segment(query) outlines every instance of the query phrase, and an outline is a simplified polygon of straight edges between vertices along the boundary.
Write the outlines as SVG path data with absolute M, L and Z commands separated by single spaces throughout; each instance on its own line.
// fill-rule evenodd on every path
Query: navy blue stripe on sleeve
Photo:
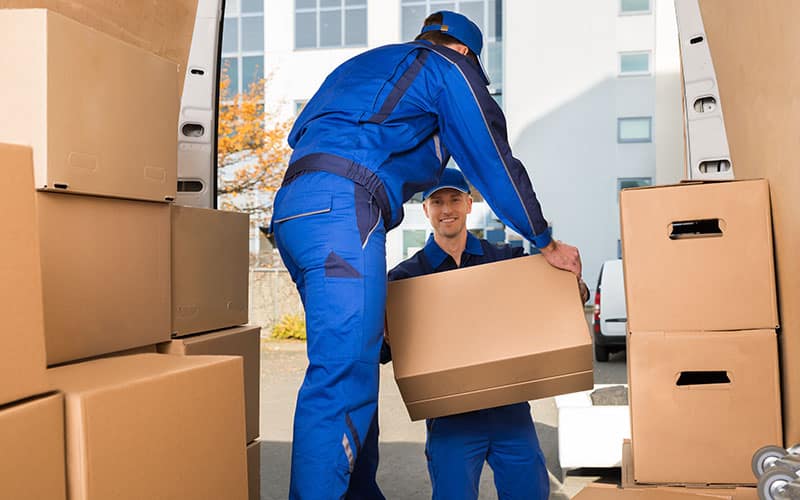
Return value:
M 501 109 L 491 97 L 479 72 L 477 67 L 464 56 L 446 47 L 424 43 L 420 45 L 440 55 L 455 67 L 463 78 L 472 97 L 474 108 L 464 103 L 460 103 L 461 112 L 465 116 L 472 108 L 478 111 L 494 150 L 492 156 L 501 164 L 521 208 L 526 220 L 516 220 L 509 224 L 533 242 L 537 247 L 546 246 L 550 240 L 550 232 L 527 172 L 521 162 L 513 156 L 507 138 L 506 121 Z M 469 179 L 471 172 L 476 179 L 470 179 L 486 197 L 490 202 L 494 198 L 496 202 L 491 206 L 506 223 L 516 218 L 511 213 L 515 211 L 505 203 L 499 203 L 502 196 L 491 196 L 500 194 L 497 183 L 480 178 L 480 169 L 490 167 L 476 163 L 490 163 L 491 158 L 484 162 L 485 152 L 478 155 L 473 151 L 469 151 L 473 160 L 472 165 L 465 164 L 451 147 L 454 157 Z M 457 122 L 451 128 L 460 127 Z

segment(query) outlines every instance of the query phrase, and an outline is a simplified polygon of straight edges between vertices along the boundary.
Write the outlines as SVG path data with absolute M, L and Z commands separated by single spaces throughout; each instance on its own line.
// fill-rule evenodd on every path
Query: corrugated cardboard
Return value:
M 242 356 L 244 365 L 244 397 L 246 408 L 246 421 L 247 425 L 246 442 L 251 442 L 259 436 L 260 392 L 260 327 L 250 325 L 175 340 L 158 345 L 158 351 L 165 354 L 186 355 L 225 355 Z
M 775 331 L 767 330 L 732 332 L 632 332 L 628 339 L 628 356 L 633 455 L 636 464 L 635 481 L 641 483 L 699 484 L 756 484 L 750 465 L 753 452 L 766 444 L 782 442 L 777 344 Z M 728 382 L 704 383 L 692 378 L 693 372 L 708 375 L 712 372 L 721 377 L 727 377 Z
M 146 2 L 137 1 L 103 0 L 0 0 L 0 8 L 47 8 L 147 51 L 168 59 L 180 68 L 180 82 L 182 87 L 191 45 L 198 0 L 150 0 Z
M 591 343 L 575 276 L 552 267 L 540 256 L 531 256 L 391 282 L 388 287 L 387 318 L 396 381 L 412 419 L 446 415 L 593 388 Z
M 800 30 L 795 29 L 800 21 L 800 3 L 793 0 L 771 0 L 768 5 L 744 0 L 699 0 L 709 44 L 715 65 L 721 100 L 725 103 L 725 124 L 737 178 L 766 178 L 770 182 L 778 290 L 782 330 L 780 334 L 785 435 L 786 447 L 800 442 L 800 310 L 797 306 L 800 301 L 800 226 L 800 170 L 797 166 L 800 131 L 800 98 L 796 83 L 800 77 Z
M 729 500 L 733 498 L 729 495 L 722 495 L 689 491 L 679 491 L 676 489 L 662 489 L 658 488 L 646 489 L 622 489 L 610 484 L 591 484 L 582 489 L 573 499 L 578 500 L 689 500 L 695 499 L 702 500 L 724 499 Z
M 0 498 L 11 500 L 66 500 L 64 433 L 64 399 L 60 393 L 46 396 L 0 407 L 0 479 Z
M 3 114 L 0 124 L 0 141 L 33 146 L 36 188 L 41 189 L 157 201 L 175 199 L 177 187 L 177 127 L 179 104 L 177 67 L 174 63 L 55 13 L 40 9 L 18 10 L 0 10 L 0 30 L 3 34 L 3 43 L 0 47 L 0 66 L 4 68 L 0 86 Z
M 247 447 L 248 479 L 248 483 L 249 500 L 260 500 L 260 468 L 261 464 L 260 459 L 260 441 L 256 440 L 249 444 Z
M 768 183 L 763 180 L 678 185 L 624 190 L 621 194 L 621 213 L 623 257 L 629 332 L 650 331 L 775 329 L 778 325 Z M 678 223 L 700 220 L 718 221 L 720 233 L 670 239 Z
M 173 206 L 171 218 L 172 260 L 172 333 L 177 336 L 210 331 L 244 324 L 248 321 L 249 223 L 248 214 L 200 208 Z
M 3 193 L 0 197 L 0 232 L 4 241 L 0 248 L 0 317 L 4 323 L 0 327 L 0 404 L 18 400 L 47 390 L 47 381 L 45 373 L 44 329 L 38 236 L 36 228 L 36 211 L 33 184 L 32 152 L 30 148 L 0 144 L 0 162 L 4 183 Z
M 170 340 L 170 284 L 169 204 L 40 192 L 36 194 L 37 201 L 45 319 L 45 333 L 48 364 L 56 364 Z
M 736 487 L 715 488 L 703 487 L 669 486 L 660 486 L 652 484 L 637 484 L 634 480 L 634 468 L 631 441 L 627 439 L 623 441 L 622 456 L 621 481 L 622 488 L 655 488 L 662 490 L 716 495 L 729 497 L 733 500 L 754 500 L 758 499 L 757 489 L 753 487 L 744 487 L 740 486 Z
M 239 358 L 222 356 L 170 356 L 156 353 L 103 359 L 68 365 L 49 370 L 54 385 L 65 392 L 68 489 L 70 500 L 138 500 L 150 498 L 208 500 L 245 500 L 248 494 L 242 377 L 242 362 Z

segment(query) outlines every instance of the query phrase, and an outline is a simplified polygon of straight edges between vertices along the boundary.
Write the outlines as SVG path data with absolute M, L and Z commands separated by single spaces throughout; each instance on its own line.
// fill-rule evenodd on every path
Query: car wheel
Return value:
M 607 362 L 609 359 L 609 351 L 607 347 L 596 344 L 595 343 L 594 348 L 595 357 L 598 362 Z

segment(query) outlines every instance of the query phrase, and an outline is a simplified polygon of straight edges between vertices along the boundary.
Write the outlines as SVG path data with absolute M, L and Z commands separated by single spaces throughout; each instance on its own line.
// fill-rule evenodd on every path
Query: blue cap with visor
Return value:
M 452 168 L 446 168 L 443 172 L 438 183 L 434 186 L 423 192 L 422 200 L 426 200 L 430 196 L 439 190 L 447 188 L 454 189 L 466 194 L 470 194 L 470 188 L 465 178 L 459 169 Z
M 490 82 L 480 57 L 483 46 L 483 37 L 481 31 L 477 25 L 468 18 L 462 14 L 450 11 L 440 11 L 436 13 L 442 15 L 442 23 L 433 25 L 423 26 L 421 33 L 433 31 L 438 31 L 454 38 L 466 46 L 477 56 L 480 72 L 487 86 Z

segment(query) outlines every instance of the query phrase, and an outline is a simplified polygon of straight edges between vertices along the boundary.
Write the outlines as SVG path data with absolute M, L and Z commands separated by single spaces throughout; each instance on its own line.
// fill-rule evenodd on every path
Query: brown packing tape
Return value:
M 793 0 L 771 0 L 767 2 L 754 2 L 747 0 L 699 0 L 700 7 L 715 68 L 721 99 L 725 108 L 725 122 L 732 159 L 738 179 L 765 178 L 770 182 L 778 295 L 782 330 L 780 335 L 782 370 L 783 404 L 786 447 L 800 442 L 800 309 L 797 305 L 800 300 L 800 227 L 800 170 L 797 166 L 800 149 L 800 94 L 797 90 L 797 83 L 800 78 L 800 30 L 800 3 Z

